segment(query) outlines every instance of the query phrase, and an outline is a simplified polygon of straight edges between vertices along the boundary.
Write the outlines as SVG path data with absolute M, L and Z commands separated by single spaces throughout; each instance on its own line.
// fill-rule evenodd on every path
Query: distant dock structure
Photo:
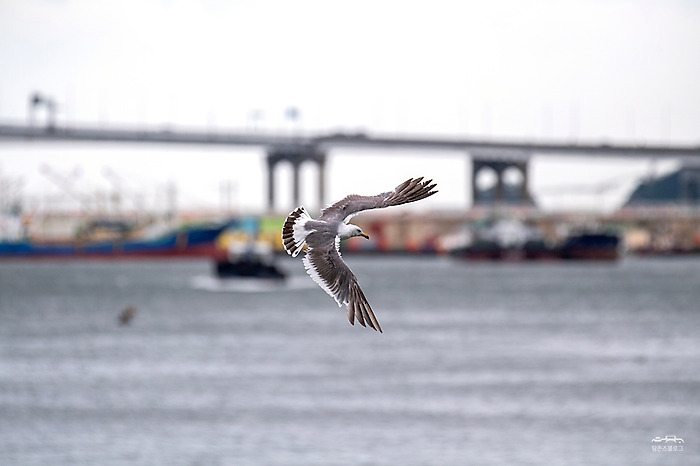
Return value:
M 533 203 L 529 191 L 529 163 L 532 155 L 547 154 L 562 156 L 594 157 L 667 158 L 700 161 L 700 146 L 622 145 L 551 142 L 536 141 L 387 135 L 347 132 L 288 134 L 254 131 L 206 131 L 159 129 L 142 129 L 59 126 L 52 121 L 47 126 L 0 124 L 0 141 L 18 140 L 56 142 L 69 141 L 147 143 L 262 147 L 266 151 L 267 165 L 267 204 L 269 212 L 274 209 L 276 194 L 273 181 L 276 167 L 281 163 L 290 163 L 292 167 L 292 195 L 295 205 L 299 204 L 300 183 L 299 174 L 302 163 L 311 162 L 318 167 L 318 205 L 324 205 L 326 158 L 337 148 L 374 149 L 421 149 L 433 151 L 460 151 L 471 158 L 471 183 L 464 190 L 471 195 L 474 205 L 509 202 L 524 205 Z M 488 192 L 479 189 L 475 180 L 482 170 L 490 170 L 495 176 L 495 186 Z M 507 186 L 504 179 L 506 172 L 515 170 L 520 181 L 518 187 Z

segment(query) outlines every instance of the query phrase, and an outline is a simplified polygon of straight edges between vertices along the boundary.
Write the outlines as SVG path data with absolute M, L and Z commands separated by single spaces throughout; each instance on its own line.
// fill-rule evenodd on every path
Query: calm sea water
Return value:
M 285 465 L 630 464 L 700 464 L 700 260 L 625 260 L 618 264 L 477 264 L 430 258 L 360 258 L 348 257 L 386 333 L 349 325 L 343 311 L 305 276 L 300 260 L 282 259 L 281 266 L 294 275 L 289 285 L 272 289 L 253 284 L 222 283 L 212 278 L 208 262 L 0 263 L 0 465 L 166 464 L 171 465 Z M 675 435 L 684 439 L 683 451 L 652 452 L 651 438 Z M 116 316 L 130 304 L 139 310 L 130 326 L 119 327 Z

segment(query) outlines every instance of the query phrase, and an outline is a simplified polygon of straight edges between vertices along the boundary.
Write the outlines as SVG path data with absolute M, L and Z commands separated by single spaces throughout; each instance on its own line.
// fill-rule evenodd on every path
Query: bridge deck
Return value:
M 0 140 L 75 141 L 152 143 L 243 146 L 260 146 L 268 148 L 314 148 L 322 151 L 341 147 L 361 148 L 421 149 L 478 152 L 480 158 L 514 158 L 525 159 L 534 154 L 548 154 L 586 156 L 609 156 L 695 158 L 700 157 L 700 147 L 682 146 L 603 144 L 531 141 L 523 140 L 473 139 L 438 137 L 368 135 L 363 133 L 315 133 L 292 134 L 260 132 L 191 131 L 164 129 L 137 129 L 70 127 L 35 127 L 24 125 L 0 124 Z

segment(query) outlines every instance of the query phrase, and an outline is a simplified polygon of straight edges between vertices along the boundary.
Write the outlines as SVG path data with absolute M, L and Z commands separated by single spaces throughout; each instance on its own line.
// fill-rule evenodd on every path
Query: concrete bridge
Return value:
M 255 131 L 243 132 L 220 132 L 161 129 L 98 128 L 94 127 L 59 127 L 51 122 L 46 126 L 0 124 L 0 142 L 14 140 L 57 142 L 64 141 L 83 141 L 113 143 L 124 142 L 139 143 L 244 146 L 263 147 L 267 153 L 268 208 L 272 209 L 275 202 L 274 173 L 278 163 L 289 162 L 293 169 L 292 197 L 296 206 L 299 202 L 299 170 L 304 162 L 317 164 L 319 176 L 318 191 L 318 205 L 324 205 L 325 180 L 325 164 L 329 151 L 336 148 L 380 149 L 385 148 L 425 149 L 433 151 L 462 151 L 471 157 L 472 167 L 471 194 L 475 204 L 506 201 L 504 174 L 509 170 L 517 170 L 521 176 L 520 186 L 511 195 L 509 202 L 530 204 L 528 162 L 534 154 L 554 154 L 561 156 L 656 158 L 688 159 L 700 162 L 700 146 L 693 147 L 636 145 L 580 144 L 537 141 L 405 136 L 386 136 L 361 133 L 324 133 L 286 134 Z M 489 198 L 477 186 L 476 180 L 481 170 L 491 170 L 497 179 L 492 194 Z

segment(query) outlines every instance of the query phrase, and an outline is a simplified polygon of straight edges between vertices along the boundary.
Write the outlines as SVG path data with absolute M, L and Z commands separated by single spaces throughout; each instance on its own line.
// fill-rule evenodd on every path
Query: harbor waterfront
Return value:
M 700 464 L 700 341 L 696 335 L 700 324 L 700 261 L 692 257 L 625 259 L 618 262 L 473 263 L 432 256 L 394 257 L 348 255 L 347 259 L 382 322 L 384 335 L 347 323 L 344 309 L 338 309 L 293 260 L 282 257 L 277 264 L 289 275 L 287 283 L 264 286 L 235 285 L 216 278 L 210 260 L 42 262 L 3 261 L 0 268 L 0 464 L 42 465 L 141 464 L 285 465 L 560 464 Z M 682 452 L 656 440 L 674 437 L 684 439 Z M 125 309 L 132 309 L 129 323 L 121 321 Z
M 446 254 L 472 248 L 482 251 L 487 244 L 494 250 L 542 253 L 533 255 L 539 259 L 563 258 L 562 247 L 572 240 L 583 235 L 611 235 L 620 239 L 609 248 L 621 254 L 658 255 L 697 255 L 700 251 L 700 210 L 697 206 L 681 205 L 650 206 L 623 209 L 609 214 L 583 213 L 547 213 L 531 207 L 501 205 L 494 208 L 475 208 L 465 211 L 401 212 L 401 208 L 389 213 L 366 212 L 353 221 L 371 236 L 368 241 L 350 241 L 341 245 L 344 252 Z M 52 214 L 29 216 L 0 216 L 0 259 L 56 257 L 73 258 L 112 258 L 198 256 L 218 257 L 231 243 L 262 242 L 277 252 L 283 252 L 281 230 L 286 216 L 281 214 L 230 214 L 212 211 L 196 213 L 183 213 L 167 221 L 156 217 L 144 220 L 132 215 L 93 217 L 89 215 Z M 584 254 L 578 259 L 597 259 L 601 254 Z

